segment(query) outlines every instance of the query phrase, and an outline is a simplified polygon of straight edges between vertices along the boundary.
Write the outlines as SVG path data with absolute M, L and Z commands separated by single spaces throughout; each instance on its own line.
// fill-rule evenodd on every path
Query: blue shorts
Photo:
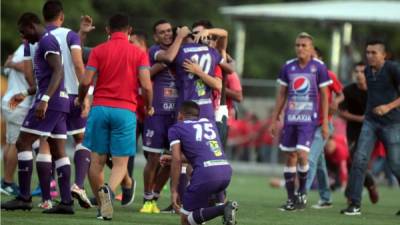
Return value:
M 94 106 L 90 111 L 87 122 L 83 145 L 92 151 L 101 155 L 108 154 L 112 156 L 134 156 L 136 153 L 136 114 L 130 110 L 103 106 Z

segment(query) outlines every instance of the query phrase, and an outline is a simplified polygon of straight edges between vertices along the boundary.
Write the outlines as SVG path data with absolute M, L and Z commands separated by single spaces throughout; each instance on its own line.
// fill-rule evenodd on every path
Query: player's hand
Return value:
M 12 97 L 9 101 L 9 106 L 11 110 L 13 110 L 24 100 L 26 96 L 21 93 L 19 93 L 12 96 Z
M 382 116 L 386 114 L 391 110 L 390 106 L 386 105 L 381 105 L 379 106 L 374 108 L 373 111 L 376 114 L 380 116 Z
M 160 165 L 164 167 L 167 166 L 169 166 L 171 164 L 172 160 L 172 156 L 170 155 L 165 155 L 165 154 L 161 156 L 160 159 Z
M 85 98 L 81 105 L 81 116 L 82 118 L 86 118 L 87 117 L 90 110 L 90 102 L 88 97 L 85 97 Z M 77 97 L 75 100 L 78 99 Z
M 186 59 L 185 60 L 183 64 L 184 69 L 185 71 L 190 73 L 192 74 L 199 75 L 202 71 L 202 70 L 199 65 L 199 64 L 196 63 L 191 61 L 192 60 Z
M 4 67 L 7 67 L 12 68 L 12 62 L 13 54 L 11 54 L 11 56 L 10 54 L 4 64 Z
M 149 116 L 147 117 L 152 116 L 153 116 L 155 112 L 155 110 L 153 106 L 149 107 L 145 107 L 145 112 L 146 116 Z
M 184 26 L 177 29 L 177 36 L 183 38 L 184 38 L 190 34 L 191 33 L 190 29 L 186 26 Z
M 172 191 L 171 196 L 172 205 L 173 207 L 176 212 L 180 212 L 180 202 L 179 195 L 177 191 Z
M 274 138 L 276 133 L 276 128 L 277 124 L 276 126 L 276 121 L 272 121 L 268 129 L 269 134 Z
M 35 113 L 36 117 L 40 118 L 38 119 L 43 119 L 45 118 L 45 114 L 47 110 L 48 106 L 48 103 L 44 101 L 40 101 L 37 105 L 35 109 Z
M 195 43 L 200 43 L 206 41 L 207 41 L 208 38 L 210 34 L 209 35 L 209 30 L 207 29 L 205 29 L 201 31 L 194 35 L 194 39 Z
M 88 16 L 89 15 L 83 15 L 85 16 L 81 16 L 80 24 L 80 28 L 79 32 L 86 33 L 88 33 L 95 29 L 95 26 L 93 26 L 93 21 L 92 17 Z
M 329 133 L 329 127 L 327 123 L 323 123 L 322 126 L 322 131 L 321 129 L 323 139 L 326 140 L 328 139 L 330 134 Z
M 332 115 L 337 112 L 338 108 L 338 103 L 335 101 L 333 101 L 329 106 L 328 110 L 328 114 L 331 115 Z

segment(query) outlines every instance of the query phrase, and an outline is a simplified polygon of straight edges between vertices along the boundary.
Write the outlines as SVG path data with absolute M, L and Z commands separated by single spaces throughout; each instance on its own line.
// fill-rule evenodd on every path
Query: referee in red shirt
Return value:
M 83 145 L 92 150 L 89 176 L 92 189 L 100 205 L 98 218 L 111 219 L 113 214 L 112 200 L 115 191 L 126 174 L 128 158 L 136 154 L 136 113 L 139 82 L 142 89 L 147 114 L 151 115 L 155 112 L 151 105 L 153 95 L 150 77 L 148 56 L 145 52 L 129 42 L 128 35 L 132 29 L 129 25 L 129 20 L 127 16 L 122 14 L 116 14 L 110 18 L 107 30 L 110 36 L 110 40 L 95 47 L 91 52 L 84 77 L 79 86 L 79 96 L 77 104 L 82 104 L 94 76 L 97 76 L 92 107 L 88 118 Z M 107 159 L 107 153 L 112 156 L 113 165 L 108 185 L 104 183 L 103 169 Z

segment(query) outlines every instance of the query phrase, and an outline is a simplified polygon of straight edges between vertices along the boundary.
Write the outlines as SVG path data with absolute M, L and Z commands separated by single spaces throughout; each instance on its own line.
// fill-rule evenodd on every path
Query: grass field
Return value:
M 339 210 L 345 206 L 345 201 L 342 193 L 338 192 L 334 193 L 334 207 L 330 209 L 318 210 L 310 208 L 310 205 L 314 203 L 318 200 L 317 192 L 313 192 L 309 194 L 309 205 L 307 209 L 303 211 L 293 212 L 282 212 L 277 209 L 285 200 L 285 191 L 282 189 L 273 189 L 268 186 L 268 178 L 260 176 L 235 174 L 228 191 L 230 198 L 238 201 L 240 206 L 238 214 L 238 224 L 245 225 L 347 225 L 396 225 L 400 224 L 400 216 L 394 216 L 395 212 L 400 209 L 400 193 L 399 189 L 390 189 L 383 187 L 379 188 L 381 200 L 377 205 L 371 205 L 365 195 L 364 204 L 362 210 L 363 215 L 350 217 L 339 214 Z M 75 206 L 76 214 L 71 216 L 57 215 L 48 215 L 42 214 L 40 209 L 36 207 L 31 211 L 1 211 L 1 225 L 90 225 L 95 224 L 158 225 L 172 225 L 179 224 L 179 219 L 176 215 L 164 214 L 157 214 L 145 215 L 138 212 L 142 202 L 142 195 L 143 191 L 141 179 L 141 171 L 136 171 L 136 176 L 139 181 L 135 202 L 130 206 L 126 208 L 119 207 L 119 202 L 115 202 L 115 207 L 114 216 L 112 221 L 103 221 L 95 219 L 96 209 L 80 209 L 77 203 Z M 159 204 L 160 208 L 167 206 L 169 199 L 169 191 L 165 190 Z M 218 218 L 206 224 L 214 225 L 221 224 L 221 219 Z M 40 199 L 35 197 L 33 201 L 35 206 L 39 203 Z M 2 196 L 2 202 L 11 198 Z

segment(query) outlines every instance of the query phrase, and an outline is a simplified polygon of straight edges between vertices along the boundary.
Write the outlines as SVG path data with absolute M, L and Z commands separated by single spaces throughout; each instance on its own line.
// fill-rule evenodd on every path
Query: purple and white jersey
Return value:
M 168 138 L 171 146 L 180 142 L 181 146 L 182 152 L 195 170 L 203 168 L 214 167 L 222 168 L 219 166 L 230 167 L 223 150 L 215 123 L 205 118 L 197 120 L 187 120 L 178 122 L 171 127 L 168 132 Z
M 200 114 L 204 117 L 215 121 L 214 110 L 212 103 L 212 89 L 203 82 L 198 76 L 189 73 L 185 71 L 182 65 L 186 59 L 199 64 L 203 71 L 211 76 L 215 76 L 214 72 L 218 64 L 222 63 L 222 56 L 218 53 L 216 49 L 203 45 L 195 43 L 188 43 L 182 45 L 175 60 L 177 80 L 178 93 L 177 109 L 183 101 L 190 100 L 196 102 L 200 107 Z
M 34 60 L 34 71 L 37 82 L 38 87 L 38 91 L 36 95 L 36 99 L 33 108 L 39 102 L 41 98 L 46 92 L 50 83 L 53 72 L 51 68 L 46 59 L 47 54 L 56 54 L 61 56 L 61 52 L 59 43 L 53 35 L 47 32 L 42 37 L 39 41 L 37 49 L 35 53 Z M 48 103 L 48 109 L 55 110 L 53 111 L 69 112 L 69 98 L 64 86 L 64 79 L 62 79 L 59 86 L 56 91 L 50 99 Z
M 153 106 L 155 110 L 155 115 L 163 115 L 168 114 L 175 113 L 175 108 L 176 102 L 178 95 L 176 85 L 176 80 L 174 75 L 169 67 L 165 68 L 156 75 L 152 76 L 153 86 Z M 153 45 L 149 50 L 150 64 L 153 65 L 156 63 L 156 57 L 158 53 L 162 50 L 160 45 Z
M 311 59 L 309 63 L 304 68 L 300 68 L 298 59 L 288 60 L 281 70 L 278 80 L 280 84 L 288 88 L 288 97 L 285 115 L 285 124 L 295 125 L 310 124 L 318 124 L 319 114 L 319 88 L 327 86 L 332 83 L 328 75 L 327 69 L 323 62 L 316 59 Z

